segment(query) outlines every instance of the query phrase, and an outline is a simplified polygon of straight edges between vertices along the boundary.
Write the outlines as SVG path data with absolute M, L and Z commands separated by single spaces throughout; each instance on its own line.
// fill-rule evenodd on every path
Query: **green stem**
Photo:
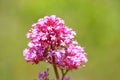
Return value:
M 63 69 L 61 69 L 62 73 L 62 80 L 64 80 L 65 75 L 66 75 L 69 70 L 66 70 L 66 72 L 63 71 Z

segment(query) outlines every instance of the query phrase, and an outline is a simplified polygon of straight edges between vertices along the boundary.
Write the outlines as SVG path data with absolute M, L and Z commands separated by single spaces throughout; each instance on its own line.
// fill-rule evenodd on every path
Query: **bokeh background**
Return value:
M 58 16 L 65 20 L 66 25 L 68 26 L 77 32 L 76 40 L 85 48 L 89 61 L 86 65 L 86 68 L 77 70 L 70 72 L 67 76 L 71 76 L 73 80 L 120 80 L 120 0 L 0 0 L 0 80 L 33 80 L 37 78 L 39 72 L 44 71 L 45 67 L 45 63 L 41 63 L 38 65 L 33 65 L 30 63 L 26 63 L 23 56 L 23 50 L 27 47 L 28 39 L 26 39 L 26 34 L 29 29 L 30 29 L 32 24 L 36 22 L 37 22 L 38 19 L 43 17 L 47 15 L 53 15 L 53 14 Z M 54 77 L 52 69 L 50 72 L 51 72 L 50 77 Z

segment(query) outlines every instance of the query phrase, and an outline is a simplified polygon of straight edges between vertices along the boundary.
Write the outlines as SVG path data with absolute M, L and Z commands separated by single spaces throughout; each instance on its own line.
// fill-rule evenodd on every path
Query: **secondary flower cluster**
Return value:
M 33 64 L 37 64 L 41 61 L 43 61 L 47 62 L 51 64 L 55 63 L 58 67 L 69 69 L 75 69 L 79 67 L 83 67 L 82 63 L 87 62 L 86 54 L 81 46 L 78 46 L 77 40 L 76 42 L 74 39 L 74 38 L 76 34 L 74 31 L 66 26 L 65 27 L 64 21 L 60 18 L 59 18 L 54 15 L 50 16 L 47 16 L 41 19 L 39 19 L 37 23 L 33 24 L 33 28 L 31 28 L 27 34 L 27 38 L 31 39 L 30 40 L 30 42 L 28 44 L 28 48 L 24 50 L 24 53 L 23 53 L 27 62 L 32 62 Z
M 64 68 L 71 69 L 75 69 L 79 67 L 81 68 L 85 66 L 81 64 L 84 62 L 87 62 L 86 55 L 84 52 L 83 48 L 82 48 L 79 46 L 75 46 L 72 44 L 70 45 L 69 46 L 69 47 L 64 50 L 58 50 L 53 54 L 55 57 L 56 63 L 58 63 L 58 65 L 63 67 Z
M 44 72 L 40 72 L 38 75 L 39 80 L 57 80 L 55 79 L 49 79 L 49 68 L 47 68 Z M 70 80 L 72 79 L 68 77 L 64 77 L 63 80 Z M 57 79 L 60 80 L 62 79 Z
M 47 70 L 43 72 L 39 73 L 38 77 L 39 79 L 40 80 L 49 80 L 49 72 L 48 74 L 49 68 L 47 68 Z

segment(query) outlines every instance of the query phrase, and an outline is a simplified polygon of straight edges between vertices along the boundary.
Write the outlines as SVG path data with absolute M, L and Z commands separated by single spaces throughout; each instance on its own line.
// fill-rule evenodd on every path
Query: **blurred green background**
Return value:
M 40 71 L 44 71 L 45 67 L 45 63 L 41 63 L 38 65 L 33 65 L 30 63 L 26 63 L 23 56 L 23 51 L 27 46 L 28 40 L 25 35 L 30 28 L 33 23 L 37 22 L 38 19 L 47 15 L 53 15 L 53 14 L 58 16 L 65 20 L 66 25 L 72 28 L 77 32 L 76 40 L 81 44 L 81 46 L 85 47 L 86 52 L 88 55 L 89 62 L 86 64 L 86 68 L 77 70 L 70 72 L 69 72 L 68 76 L 71 76 L 73 80 L 120 80 L 120 0 L 0 0 L 0 80 L 31 80 L 35 79 Z M 51 69 L 51 76 L 54 77 L 53 72 Z

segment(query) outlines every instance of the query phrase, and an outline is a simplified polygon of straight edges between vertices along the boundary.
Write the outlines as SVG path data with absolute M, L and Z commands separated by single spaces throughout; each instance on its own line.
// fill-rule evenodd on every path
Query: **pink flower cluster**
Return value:
M 79 46 L 75 46 L 72 44 L 70 45 L 69 46 L 69 47 L 64 50 L 60 50 L 56 51 L 54 55 L 56 59 L 55 58 L 56 62 L 57 63 L 59 63 L 57 64 L 63 68 L 71 69 L 75 69 L 79 67 L 78 66 L 81 68 L 85 66 L 81 64 L 84 62 L 87 62 L 86 53 L 85 54 L 83 48 Z
M 37 64 L 41 61 L 44 61 L 52 64 L 53 62 L 53 56 L 55 60 L 54 63 L 58 66 L 63 68 L 74 69 L 78 68 L 80 65 L 80 67 L 83 66 L 82 63 L 87 62 L 86 54 L 83 49 L 82 47 L 78 46 L 78 45 L 77 41 L 74 41 L 74 38 L 76 34 L 73 30 L 64 25 L 64 21 L 60 18 L 59 18 L 54 15 L 50 16 L 47 16 L 41 19 L 39 19 L 37 23 L 33 24 L 33 28 L 31 28 L 27 34 L 27 38 L 31 39 L 30 40 L 30 42 L 28 44 L 28 48 L 24 50 L 24 52 L 23 53 L 27 62 L 31 62 L 35 64 Z

